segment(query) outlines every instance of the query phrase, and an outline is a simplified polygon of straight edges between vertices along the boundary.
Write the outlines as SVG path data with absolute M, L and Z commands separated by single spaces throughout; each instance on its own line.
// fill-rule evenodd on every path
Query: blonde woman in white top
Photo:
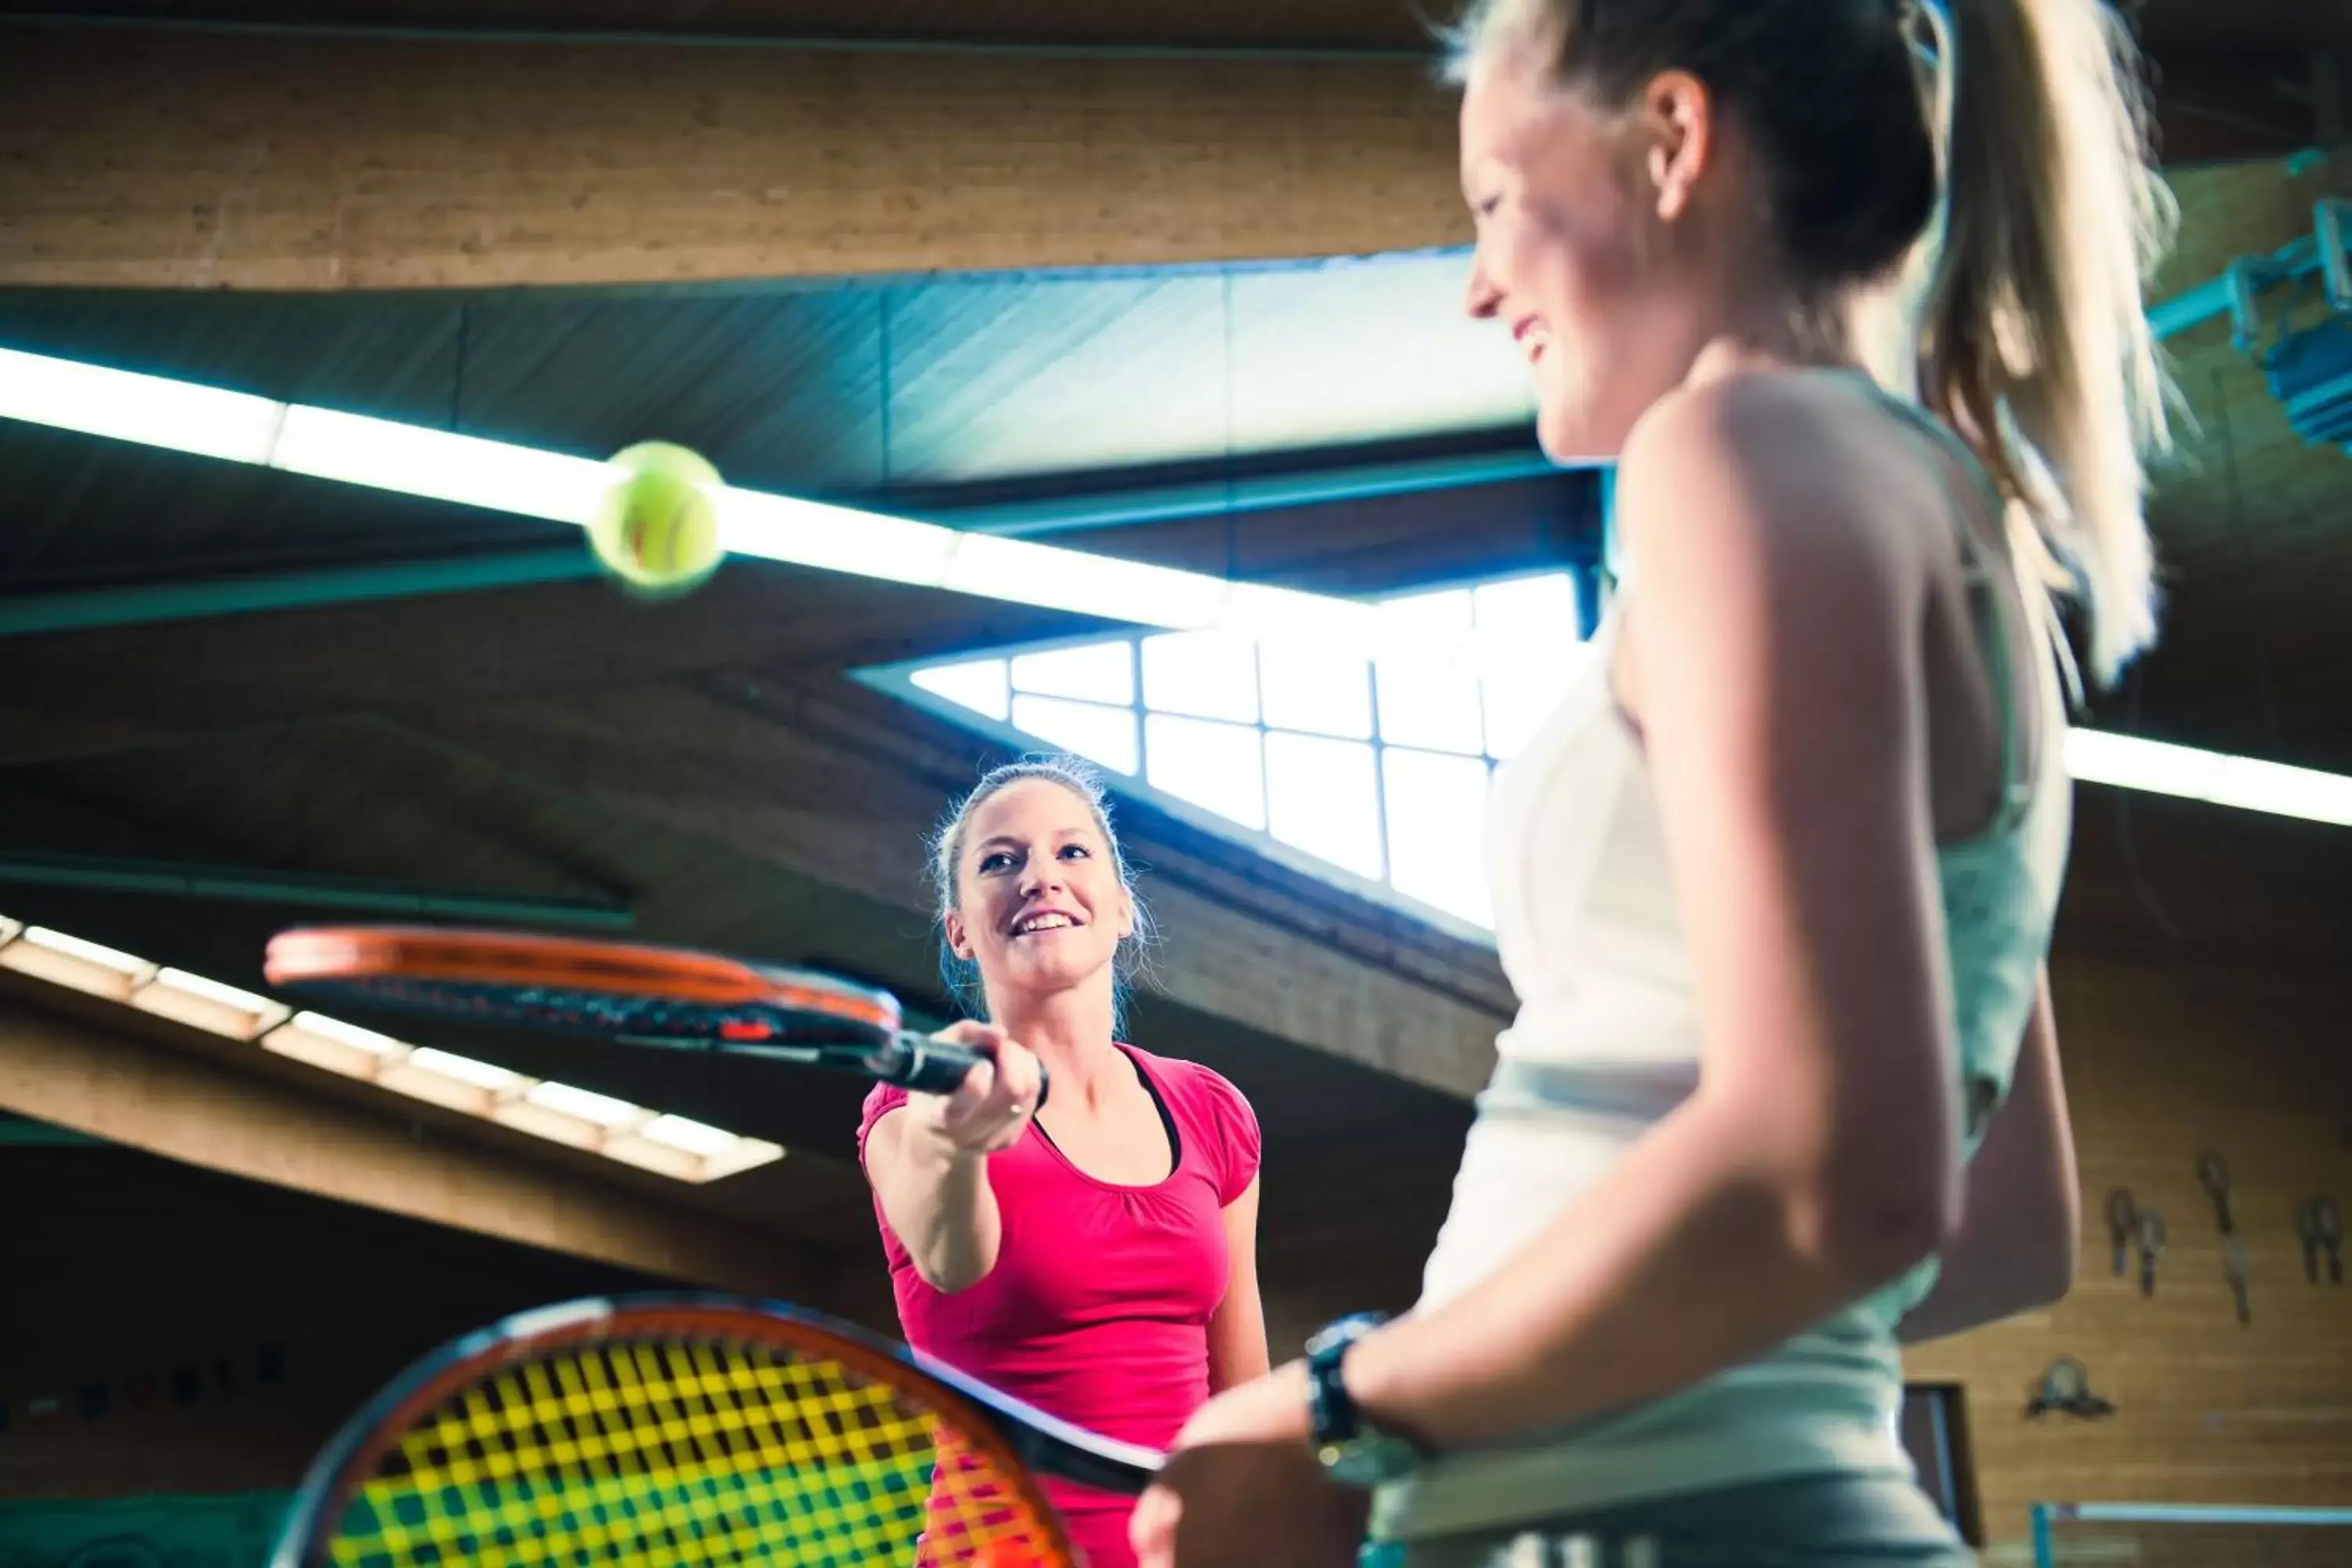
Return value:
M 1460 31 L 1462 175 L 1478 234 L 1468 309 L 1508 330 L 1530 363 L 1543 447 L 1559 460 L 1615 459 L 1625 574 L 1586 676 L 1497 784 L 1490 850 L 1499 950 L 1521 1004 L 1472 1133 L 1420 1304 L 1394 1324 L 1336 1324 L 1297 1362 L 1204 1406 L 1134 1524 L 1145 1565 L 1349 1562 L 1368 1491 L 1375 1560 L 1428 1568 L 1582 1561 L 1760 1565 L 1965 1563 L 1968 1552 L 1917 1488 L 1895 1435 L 1900 1344 L 2053 1300 L 2071 1280 L 2079 1201 L 2043 973 L 2070 829 L 2052 589 L 2082 607 L 2093 675 L 2105 680 L 2154 637 L 2142 457 L 2162 445 L 2164 390 L 2139 292 L 2169 216 L 2145 162 L 2129 43 L 2095 0 L 1490 0 Z

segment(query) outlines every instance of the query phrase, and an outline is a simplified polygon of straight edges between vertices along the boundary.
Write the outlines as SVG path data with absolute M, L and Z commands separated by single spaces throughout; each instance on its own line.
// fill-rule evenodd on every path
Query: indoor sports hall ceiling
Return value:
M 0 289 L 0 343 L 592 456 L 654 437 L 697 447 L 736 482 L 1228 571 L 1278 569 L 1326 587 L 1396 588 L 1591 545 L 1589 476 L 1534 477 L 1524 382 L 1499 334 L 1459 318 L 1460 257 L 1444 255 L 1319 266 L 1194 269 L 1161 276 L 964 277 L 855 284 L 325 294 Z M 2352 581 L 2352 458 L 2299 438 L 2223 318 L 2171 340 L 2187 416 L 2152 506 L 2166 562 L 2174 635 L 2128 693 L 2130 726 L 2206 745 L 2323 767 L 2352 767 L 2352 710 L 2337 688 L 2352 630 L 2324 585 Z M 0 427 L 0 461 L 16 477 L 0 545 L 0 626 L 37 598 L 320 568 L 571 550 L 558 574 L 577 572 L 576 537 L 559 527 L 19 425 Z M 2179 173 L 2183 237 L 2153 296 L 2167 299 L 2308 232 L 2315 202 L 2352 192 L 2352 163 L 2198 167 Z M 864 641 L 916 655 L 962 645 L 926 639 L 921 618 Z M 1291 487 L 1288 531 L 1252 523 L 1268 485 Z M 1413 493 L 1443 498 L 1443 527 L 1410 511 Z M 2263 297 L 2273 325 L 2297 296 L 2282 289 Z M 1366 492 L 1374 499 L 1311 506 L 1316 495 Z M 1278 532 L 1291 543 L 1270 555 L 1255 545 Z

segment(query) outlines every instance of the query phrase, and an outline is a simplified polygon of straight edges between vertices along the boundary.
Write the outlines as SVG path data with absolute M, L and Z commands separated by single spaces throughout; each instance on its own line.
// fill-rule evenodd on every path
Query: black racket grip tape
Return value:
M 886 1080 L 911 1089 L 936 1094 L 950 1094 L 961 1085 L 973 1066 L 994 1059 L 992 1052 L 978 1047 L 940 1041 L 908 1032 L 900 1034 L 884 1052 L 887 1064 L 881 1073 Z M 1050 1079 L 1042 1062 L 1035 1108 L 1042 1108 L 1046 1101 Z

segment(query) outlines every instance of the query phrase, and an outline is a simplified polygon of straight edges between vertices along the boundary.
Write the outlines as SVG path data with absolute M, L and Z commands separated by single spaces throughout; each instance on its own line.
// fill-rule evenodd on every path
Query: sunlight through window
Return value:
M 1551 711 L 1585 657 L 1577 586 L 1569 574 L 1553 573 L 1405 595 L 1379 606 L 1391 642 L 1377 662 L 1292 642 L 1263 646 L 1230 633 L 1153 633 L 1029 650 L 911 671 L 905 678 L 920 690 L 1133 777 L 1153 793 L 1208 812 L 1243 830 L 1475 925 L 1489 923 L 1483 839 L 1492 763 L 1517 752 Z
M 1152 712 L 1146 719 L 1147 782 L 1156 787 L 1255 830 L 1265 827 L 1261 749 L 1262 732 L 1256 728 Z
M 1482 927 L 1492 923 L 1485 862 L 1485 829 L 1490 773 L 1485 761 L 1390 747 L 1383 753 L 1383 783 L 1386 798 L 1390 881 L 1399 891 Z
M 1133 648 L 1128 639 L 1017 655 L 1011 661 L 1011 686 L 1019 692 L 1125 706 L 1135 701 Z
M 909 678 L 913 684 L 965 708 L 1002 721 L 1009 717 L 1009 689 L 1006 660 L 994 658 L 916 670 Z
M 1253 640 L 1226 633 L 1200 633 L 1147 637 L 1140 641 L 1144 705 L 1149 710 L 1254 724 L 1259 718 L 1257 649 Z
M 1134 774 L 1139 766 L 1138 716 L 1131 708 L 1116 708 L 1094 704 L 1022 695 L 1012 699 L 1012 723 L 1017 728 L 1118 773 Z
M 1563 574 L 1484 585 L 1475 590 L 1475 658 L 1483 703 L 1487 753 L 1500 759 L 1515 754 L 1559 703 L 1587 647 L 1579 639 L 1579 606 L 1575 584 Z
M 1385 869 L 1375 752 L 1368 743 L 1276 731 L 1268 734 L 1265 741 L 1269 827 L 1276 839 L 1366 878 L 1379 879 Z
M 1393 600 L 1381 607 L 1383 646 L 1395 650 L 1382 655 L 1377 668 L 1379 728 L 1383 742 L 1477 755 L 1483 752 L 1484 739 L 1473 637 L 1473 597 L 1466 589 Z
M 1265 722 L 1272 727 L 1366 741 L 1372 736 L 1371 669 L 1365 659 L 1312 648 L 1295 642 L 1261 648 L 1261 679 Z

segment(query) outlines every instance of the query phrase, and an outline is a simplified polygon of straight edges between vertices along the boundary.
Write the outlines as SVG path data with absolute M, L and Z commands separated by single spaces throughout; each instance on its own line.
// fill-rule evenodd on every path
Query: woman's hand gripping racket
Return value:
M 401 927 L 319 927 L 285 931 L 270 942 L 264 967 L 269 983 L 286 989 L 467 1022 L 520 1026 L 639 1046 L 732 1054 L 853 1072 L 922 1092 L 951 1094 L 988 1052 L 906 1030 L 894 995 L 812 971 L 761 966 L 693 951 L 503 931 Z M 1044 1105 L 1047 1088 L 1041 1066 L 1037 1104 Z
M 1133 1495 L 1150 1483 L 1161 1456 L 1086 1432 L 1003 1395 L 919 1353 L 791 1307 L 704 1295 L 588 1300 L 520 1314 L 432 1352 L 349 1421 L 316 1460 L 298 1492 L 269 1568 L 418 1568 L 757 1564 L 766 1568 L 1080 1568 L 1036 1473 Z

